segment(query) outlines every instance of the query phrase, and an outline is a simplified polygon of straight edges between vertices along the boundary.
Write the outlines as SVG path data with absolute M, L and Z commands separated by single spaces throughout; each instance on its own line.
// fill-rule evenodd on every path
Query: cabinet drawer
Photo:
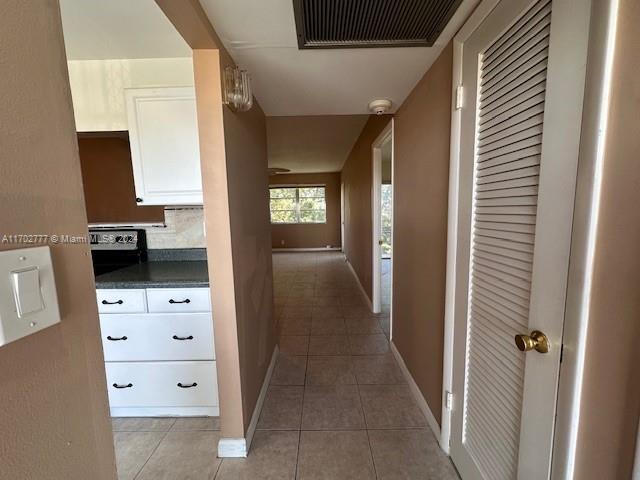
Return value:
M 188 288 L 184 289 L 164 288 L 158 288 L 156 289 L 147 289 L 147 299 L 149 312 L 211 312 L 209 288 Z
M 99 313 L 138 313 L 146 311 L 146 295 L 144 289 L 97 289 L 97 295 L 98 309 Z
M 143 363 L 105 363 L 110 407 L 162 407 L 185 406 L 218 406 L 218 393 L 216 367 L 216 362 L 165 362 Z
M 175 314 L 165 313 L 147 314 L 109 314 L 100 316 L 101 331 L 105 361 L 146 361 L 169 360 L 215 360 L 213 325 L 211 313 L 179 313 Z

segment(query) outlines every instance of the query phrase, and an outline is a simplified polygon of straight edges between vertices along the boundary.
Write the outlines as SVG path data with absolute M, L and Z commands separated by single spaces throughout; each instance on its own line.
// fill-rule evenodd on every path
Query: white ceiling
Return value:
M 267 117 L 268 159 L 270 167 L 288 168 L 294 173 L 329 172 L 336 172 L 341 170 L 345 161 L 368 118 L 368 115 L 346 115 L 342 116 Z
M 193 52 L 153 0 L 60 0 L 67 59 L 73 60 L 153 58 L 172 57 L 190 57 Z
M 268 116 L 368 114 L 367 104 L 375 98 L 389 98 L 394 104 L 393 112 L 400 105 L 468 16 L 479 0 L 464 0 L 449 24 L 433 47 L 314 50 L 298 50 L 292 0 L 200 0 L 213 26 L 236 62 L 251 73 L 255 95 Z

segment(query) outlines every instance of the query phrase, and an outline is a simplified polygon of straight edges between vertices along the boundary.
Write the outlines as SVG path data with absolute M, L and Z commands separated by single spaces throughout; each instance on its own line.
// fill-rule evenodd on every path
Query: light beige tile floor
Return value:
M 389 348 L 389 261 L 383 261 L 383 314 L 372 314 L 341 254 L 340 253 L 274 253 L 274 298 L 279 325 L 280 354 L 267 394 L 249 457 L 245 459 L 216 459 L 219 420 L 210 418 L 178 419 L 113 419 L 114 437 L 120 480 L 170 479 L 175 480 L 277 480 L 354 479 L 457 480 L 458 476 L 450 461 L 439 448 L 421 413 Z

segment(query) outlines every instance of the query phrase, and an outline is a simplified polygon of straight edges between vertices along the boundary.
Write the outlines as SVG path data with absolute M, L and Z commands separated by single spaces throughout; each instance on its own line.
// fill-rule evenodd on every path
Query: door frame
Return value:
M 393 184 L 394 158 L 394 147 L 393 142 L 394 122 L 393 117 L 372 144 L 372 176 L 371 195 L 372 227 L 372 309 L 374 313 L 381 313 L 381 251 L 379 243 L 381 236 L 381 195 L 382 173 L 381 169 L 382 161 L 382 147 L 388 140 L 392 142 L 391 164 L 392 176 L 392 186 Z M 392 202 L 392 226 L 391 230 L 392 244 L 394 243 L 393 234 L 393 214 L 396 202 Z M 393 285 L 393 252 L 390 259 L 391 264 L 391 285 Z
M 342 253 L 346 253 L 345 250 L 346 245 L 345 234 L 345 183 L 341 180 L 340 188 L 341 210 L 341 216 L 340 220 L 341 224 L 341 249 Z
M 587 64 L 586 83 L 578 161 L 577 197 L 575 203 L 564 327 L 562 340 L 564 347 L 560 372 L 556 413 L 556 426 L 552 449 L 551 479 L 569 479 L 573 477 L 573 466 L 575 462 L 577 428 L 580 415 L 580 399 L 585 350 L 585 334 L 588 317 L 587 294 L 593 267 L 592 260 L 597 218 L 597 199 L 600 193 L 599 176 L 608 109 L 605 101 L 608 93 L 611 69 L 603 68 L 611 63 L 613 56 L 618 0 L 595 2 L 579 0 L 566 1 L 578 19 L 573 22 L 574 29 L 562 33 L 566 44 L 573 45 L 574 53 Z M 449 396 L 453 388 L 453 381 L 456 281 L 459 210 L 461 110 L 456 104 L 464 102 L 462 96 L 458 97 L 458 86 L 462 84 L 463 45 L 501 0 L 483 0 L 453 39 L 452 105 L 448 210 L 444 348 L 443 365 L 442 414 L 440 446 L 449 455 L 450 448 L 452 410 L 462 406 Z

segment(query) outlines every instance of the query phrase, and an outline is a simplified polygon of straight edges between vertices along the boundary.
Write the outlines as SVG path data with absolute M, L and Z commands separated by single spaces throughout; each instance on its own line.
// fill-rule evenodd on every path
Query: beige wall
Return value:
M 257 101 L 249 112 L 234 113 L 222 104 L 220 77 L 222 69 L 234 62 L 224 48 L 197 0 L 178 2 L 170 0 L 155 0 L 194 51 L 193 57 L 204 195 L 204 205 L 209 271 L 212 284 L 212 297 L 220 400 L 222 437 L 227 438 L 245 437 L 275 346 L 270 228 L 268 204 L 267 148 L 265 117 Z
M 224 125 L 229 197 L 238 336 L 245 431 L 249 424 L 276 344 L 275 331 L 275 319 L 273 313 L 273 284 L 270 223 L 268 197 L 268 178 L 265 116 L 258 103 L 254 100 L 254 106 L 249 112 L 237 114 L 224 107 Z
M 341 224 L 340 173 L 330 173 L 294 174 L 275 175 L 269 178 L 270 185 L 324 185 L 326 202 L 326 224 L 297 224 L 291 225 L 271 224 L 272 248 L 325 248 L 326 246 L 341 247 Z
M 344 184 L 345 194 L 345 254 L 357 274 L 362 285 L 370 299 L 372 295 L 372 223 L 371 200 L 372 170 L 372 144 L 389 122 L 391 117 L 385 114 L 384 116 L 371 116 L 365 125 L 346 161 L 342 171 L 341 180 Z
M 439 423 L 441 414 L 446 264 L 446 246 L 452 67 L 452 45 L 448 45 L 402 105 L 394 117 L 394 192 L 393 299 L 393 341 Z
M 609 118 L 609 133 L 606 140 L 601 200 L 589 317 L 586 363 L 578 440 L 575 478 L 590 480 L 631 478 L 640 406 L 640 350 L 637 345 L 640 337 L 640 219 L 637 212 L 640 201 L 640 165 L 637 160 L 640 149 L 640 124 L 637 119 L 640 108 L 640 32 L 640 4 L 635 0 L 621 0 L 620 5 Z
M 393 294 L 393 340 L 435 417 L 440 422 L 441 412 L 446 264 L 446 246 L 452 66 L 452 47 L 450 43 L 416 86 L 394 116 L 394 162 L 393 181 L 394 197 Z M 342 180 L 345 184 L 346 209 L 345 220 L 346 253 L 370 299 L 372 290 L 371 147 L 373 142 L 387 124 L 389 118 L 371 116 L 344 167 Z
M 4 479 L 115 479 L 116 475 L 111 431 L 108 415 L 106 387 L 91 260 L 87 245 L 53 245 L 52 254 L 62 320 L 59 324 L 0 348 L 0 477 Z M 25 2 L 21 0 L 4 0 L 0 20 L 0 63 L 4 72 L 0 75 L 0 222 L 2 234 L 86 234 L 87 226 L 79 161 L 58 4 L 56 0 Z M 19 245 L 0 243 L 0 250 L 16 249 Z

